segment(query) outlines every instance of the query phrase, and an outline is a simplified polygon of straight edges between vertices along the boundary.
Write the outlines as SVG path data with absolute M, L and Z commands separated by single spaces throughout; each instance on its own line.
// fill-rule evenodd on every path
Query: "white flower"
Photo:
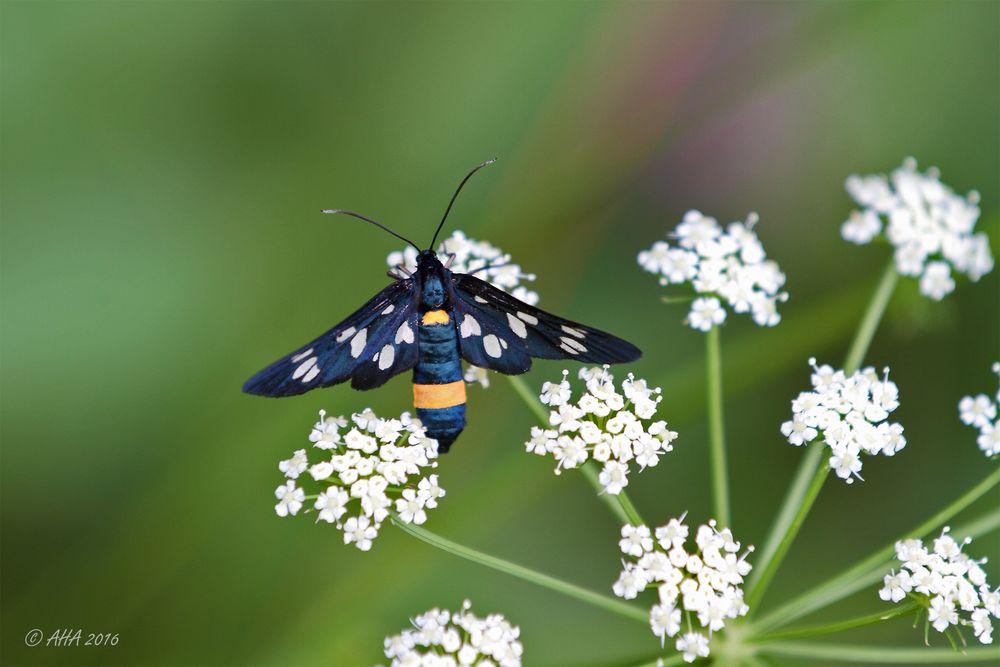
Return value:
M 643 469 L 657 465 L 662 454 L 672 451 L 672 443 L 678 433 L 668 430 L 665 421 L 652 421 L 661 400 L 661 389 L 649 387 L 645 380 L 637 379 L 630 374 L 621 384 L 621 391 L 616 387 L 613 377 L 605 366 L 580 369 L 579 378 L 585 381 L 586 389 L 576 401 L 572 401 L 572 390 L 565 370 L 559 383 L 544 382 L 539 400 L 551 407 L 549 418 L 550 429 L 533 427 L 525 444 L 526 451 L 541 456 L 551 455 L 557 462 L 555 472 L 578 467 L 592 458 L 602 464 L 599 480 L 606 493 L 619 494 L 628 483 L 629 465 L 633 460 Z
M 898 602 L 906 597 L 906 594 L 912 590 L 909 573 L 904 570 L 897 573 L 892 569 L 889 574 L 884 577 L 884 587 L 879 590 L 879 595 L 882 600 L 887 601 Z
M 818 367 L 814 358 L 808 361 L 814 370 L 811 379 L 813 391 L 800 393 L 792 403 L 792 419 L 783 423 L 779 429 L 791 445 L 799 446 L 820 439 L 830 448 L 829 467 L 842 479 L 849 483 L 861 478 L 862 463 L 861 454 L 892 456 L 904 447 L 903 427 L 897 423 L 887 421 L 891 413 L 899 406 L 898 387 L 888 379 L 888 368 L 880 378 L 872 367 L 857 371 L 849 377 L 843 372 L 826 365 Z
M 519 667 L 522 661 L 523 647 L 519 640 L 520 629 L 506 620 L 503 615 L 494 613 L 482 619 L 471 613 L 471 603 L 465 600 L 460 611 L 454 612 L 434 608 L 411 619 L 412 628 L 405 629 L 398 635 L 387 637 L 384 642 L 384 652 L 393 667 L 456 667 L 460 665 L 475 665 L 485 667 Z
M 683 654 L 684 661 L 689 663 L 694 661 L 697 657 L 707 657 L 709 654 L 709 647 L 708 638 L 701 633 L 693 632 L 689 632 L 678 638 L 675 645 L 677 650 Z
M 645 553 L 653 550 L 653 540 L 649 528 L 645 526 L 640 526 L 636 527 L 629 525 L 624 525 L 621 531 L 622 538 L 619 544 L 623 553 L 639 558 Z
M 685 547 L 690 532 L 682 515 L 655 529 L 655 543 L 648 527 L 627 525 L 622 528 L 621 552 L 637 560 L 623 560 L 623 569 L 612 588 L 616 596 L 631 600 L 648 588 L 657 588 L 657 603 L 650 608 L 650 628 L 663 644 L 667 637 L 675 637 L 680 633 L 684 614 L 690 620 L 696 618 L 701 629 L 710 634 L 722 630 L 728 620 L 744 616 L 749 610 L 744 601 L 742 586 L 744 579 L 752 569 L 746 559 L 753 547 L 742 550 L 729 529 L 718 530 L 714 520 L 697 528 L 694 548 L 690 553 Z M 675 646 L 687 662 L 709 655 L 708 639 L 703 632 L 696 632 L 689 627 L 687 633 L 677 639 Z
M 323 410 L 309 437 L 316 449 L 295 451 L 291 458 L 279 463 L 279 468 L 290 480 L 276 490 L 278 501 L 274 511 L 280 516 L 296 515 L 305 500 L 305 489 L 298 488 L 293 480 L 306 481 L 311 477 L 316 490 L 309 493 L 316 499 L 312 509 L 318 512 L 317 520 L 332 524 L 344 532 L 344 542 L 364 551 L 370 550 L 382 523 L 394 508 L 403 521 L 421 524 L 427 520 L 426 510 L 435 508 L 439 499 L 445 495 L 436 475 L 426 474 L 437 465 L 437 442 L 428 438 L 421 423 L 406 412 L 394 419 L 382 419 L 369 409 L 352 415 L 350 419 L 327 416 Z M 321 454 L 321 460 L 310 464 L 309 454 Z M 309 477 L 301 475 L 308 469 Z
M 898 273 L 908 276 L 920 276 L 920 292 L 935 300 L 941 300 L 956 287 L 950 271 L 967 275 L 973 282 L 992 270 L 994 263 L 986 234 L 973 232 L 979 216 L 978 195 L 974 191 L 962 198 L 940 182 L 937 170 L 932 168 L 921 174 L 913 157 L 908 159 L 888 177 L 878 175 L 865 177 L 851 176 L 845 181 L 848 192 L 864 210 L 852 212 L 840 230 L 844 239 L 855 244 L 867 244 L 884 231 L 885 238 L 895 246 L 894 258 Z
M 466 382 L 472 384 L 477 383 L 481 385 L 484 389 L 489 387 L 490 381 L 489 371 L 480 367 L 469 365 L 465 370 L 463 378 Z
M 934 261 L 926 264 L 919 286 L 921 293 L 937 301 L 942 300 L 945 296 L 953 291 L 955 287 L 955 282 L 951 277 L 949 264 L 942 261 Z
M 283 485 L 276 488 L 275 495 L 279 502 L 275 506 L 275 510 L 278 516 L 283 517 L 297 514 L 302 507 L 305 496 L 303 489 L 296 486 L 294 481 L 290 480 Z
M 304 449 L 296 450 L 290 459 L 279 462 L 279 470 L 285 474 L 289 479 L 295 479 L 308 468 L 308 460 Z
M 891 571 L 884 579 L 885 586 L 878 591 L 880 599 L 897 603 L 909 596 L 916 597 L 926 611 L 928 623 L 939 632 L 948 632 L 952 626 L 971 626 L 976 637 L 984 644 L 992 643 L 992 621 L 989 617 L 1000 618 L 1000 592 L 989 588 L 982 565 L 986 560 L 974 560 L 962 551 L 972 541 L 968 538 L 960 542 L 951 537 L 946 526 L 928 550 L 920 539 L 910 539 L 897 542 L 895 546 L 896 556 L 902 566 L 899 572 Z
M 370 519 L 366 516 L 350 517 L 344 524 L 344 543 L 347 544 L 355 543 L 356 547 L 362 551 L 367 551 L 371 549 L 373 539 L 377 536 L 378 532 L 377 526 L 371 524 Z
M 959 403 L 959 414 L 962 422 L 979 430 L 980 434 L 977 439 L 978 446 L 988 457 L 995 457 L 1000 456 L 1000 422 L 997 418 L 1000 405 L 1000 388 L 993 398 L 983 394 L 963 397 Z M 992 365 L 992 371 L 1000 377 L 1000 361 Z
M 418 494 L 413 488 L 403 490 L 402 497 L 396 500 L 396 509 L 400 517 L 404 522 L 418 524 L 423 524 L 426 520 L 426 514 L 424 510 L 425 502 L 424 496 Z
M 687 323 L 694 329 L 707 332 L 714 326 L 721 325 L 726 318 L 726 311 L 722 308 L 718 299 L 714 297 L 704 297 L 693 300 Z
M 690 283 L 698 297 L 693 300 L 686 322 L 694 329 L 706 332 L 723 323 L 727 316 L 723 301 L 736 313 L 750 313 L 758 326 L 776 326 L 780 321 L 776 303 L 787 300 L 787 293 L 780 291 L 786 279 L 776 263 L 767 259 L 762 245 L 753 228 L 757 221 L 757 214 L 751 214 L 745 222 L 733 222 L 724 230 L 715 219 L 693 210 L 688 212 L 673 234 L 681 248 L 671 248 L 667 242 L 658 241 L 649 249 L 639 253 L 638 262 L 643 269 L 660 276 L 659 281 L 663 286 Z
M 318 520 L 322 520 L 328 523 L 338 523 L 340 518 L 347 510 L 347 505 L 350 499 L 346 491 L 338 487 L 331 487 L 319 494 L 314 505 L 315 509 L 319 510 Z

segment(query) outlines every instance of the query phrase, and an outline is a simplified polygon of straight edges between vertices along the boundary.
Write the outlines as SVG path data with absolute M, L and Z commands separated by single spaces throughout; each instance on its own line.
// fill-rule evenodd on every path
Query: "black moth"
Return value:
M 532 358 L 573 360 L 600 365 L 635 361 L 642 354 L 637 347 L 605 332 L 547 313 L 519 300 L 470 273 L 452 273 L 432 249 L 459 192 L 474 172 L 495 161 L 490 160 L 469 171 L 456 190 L 428 248 L 424 249 L 372 219 L 350 211 L 325 209 L 324 213 L 342 213 L 372 223 L 414 247 L 419 252 L 416 271 L 411 274 L 401 265 L 388 273 L 395 280 L 340 324 L 254 375 L 243 385 L 244 392 L 271 397 L 289 396 L 351 380 L 352 388 L 363 390 L 379 387 L 396 374 L 413 369 L 414 406 L 430 437 L 437 440 L 440 452 L 446 452 L 465 426 L 465 389 L 461 361 L 514 376 L 530 370 Z

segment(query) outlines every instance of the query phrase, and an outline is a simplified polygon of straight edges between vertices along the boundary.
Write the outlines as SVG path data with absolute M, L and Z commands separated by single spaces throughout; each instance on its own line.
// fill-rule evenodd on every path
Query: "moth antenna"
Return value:
M 396 237 L 415 248 L 419 253 L 420 249 L 415 243 L 390 229 L 386 226 L 368 217 L 355 212 L 339 209 L 327 209 L 320 211 L 325 214 L 342 214 L 354 217 L 374 225 Z
M 437 228 L 428 249 L 434 250 L 436 240 L 443 226 L 458 195 L 467 181 L 479 170 L 497 161 L 497 158 L 492 158 L 476 166 L 464 177 L 453 195 Z

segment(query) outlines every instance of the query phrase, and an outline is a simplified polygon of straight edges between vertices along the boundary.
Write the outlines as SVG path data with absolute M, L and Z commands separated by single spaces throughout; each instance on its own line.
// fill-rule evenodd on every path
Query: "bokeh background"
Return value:
M 420 240 L 429 236 L 453 188 L 469 167 L 493 155 L 501 160 L 470 182 L 449 223 L 508 251 L 537 278 L 543 307 L 630 337 L 646 351 L 631 369 L 665 388 L 661 412 L 682 435 L 659 467 L 633 477 L 629 492 L 650 521 L 689 512 L 694 521 L 709 518 L 702 336 L 682 326 L 685 306 L 662 306 L 657 282 L 634 259 L 694 206 L 725 221 L 760 212 L 759 235 L 789 277 L 783 324 L 769 331 L 732 317 L 722 333 L 736 535 L 759 544 L 803 452 L 784 444 L 777 430 L 795 393 L 808 385 L 808 356 L 839 363 L 890 249 L 846 245 L 837 229 L 853 206 L 842 186 L 847 174 L 890 171 L 908 154 L 940 167 L 946 184 L 982 192 L 983 221 L 999 252 L 1000 5 L 995 2 L 885 3 L 635 3 L 4 2 L 2 20 L 2 661 L 14 665 L 370 665 L 381 660 L 382 639 L 432 605 L 456 607 L 468 596 L 480 612 L 501 611 L 521 627 L 529 665 L 623 665 L 656 652 L 657 641 L 641 626 L 439 552 L 387 526 L 369 554 L 341 545 L 339 532 L 304 518 L 278 520 L 272 508 L 278 461 L 302 445 L 319 408 L 342 414 L 368 406 L 389 415 L 408 408 L 411 390 L 405 376 L 370 394 L 339 387 L 276 402 L 239 393 L 249 374 L 338 321 L 385 284 L 384 258 L 399 243 L 367 225 L 318 215 L 320 207 L 341 206 L 365 212 Z M 961 395 L 997 389 L 989 368 L 1000 348 L 1000 271 L 936 304 L 919 297 L 913 280 L 903 280 L 867 361 L 894 368 L 909 446 L 896 458 L 865 462 L 866 483 L 828 483 L 765 604 L 829 576 L 926 517 L 993 469 L 955 409 Z M 446 536 L 607 593 L 619 570 L 616 523 L 579 474 L 552 475 L 552 464 L 522 451 L 532 417 L 501 378 L 488 391 L 470 388 L 470 427 L 438 469 L 448 494 L 427 527 Z M 33 628 L 119 633 L 114 648 L 26 648 L 23 634 Z M 919 635 L 902 621 L 841 638 L 917 646 Z M 814 618 L 838 618 L 879 608 L 873 589 Z M 563 365 L 542 361 L 527 378 L 532 387 L 557 376 Z M 993 535 L 975 542 L 979 555 L 1000 554 Z M 967 519 L 1000 502 L 995 492 L 964 515 Z

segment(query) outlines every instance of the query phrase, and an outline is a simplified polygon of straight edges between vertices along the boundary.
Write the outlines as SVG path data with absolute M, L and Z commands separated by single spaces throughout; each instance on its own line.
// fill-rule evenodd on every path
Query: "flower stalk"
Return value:
M 757 588 L 764 580 L 764 589 L 773 577 L 792 544 L 822 484 L 819 478 L 825 479 L 826 475 L 820 471 L 828 468 L 822 443 L 816 443 L 809 450 L 801 463 L 780 511 L 764 543 L 758 563 L 759 576 L 751 579 L 749 586 L 749 597 L 759 603 L 762 593 L 757 593 Z M 898 280 L 894 262 L 890 260 L 877 285 L 846 356 L 844 364 L 844 373 L 851 374 L 858 370 L 867 352 L 875 333 L 888 305 Z M 813 498 L 802 511 L 809 493 L 813 493 Z M 756 610 L 751 606 L 751 616 Z
M 390 513 L 390 519 L 394 525 L 410 535 L 432 546 L 475 563 L 499 571 L 616 614 L 639 622 L 644 625 L 648 624 L 648 613 L 644 610 L 616 599 L 584 588 L 531 569 L 459 544 L 420 527 L 400 520 L 396 513 Z
M 709 423 L 710 458 L 714 515 L 723 527 L 731 525 L 728 474 L 726 456 L 722 399 L 722 383 L 721 350 L 719 327 L 712 327 L 706 334 L 707 387 L 708 401 L 707 408 Z
M 763 630 L 777 628 L 839 600 L 879 580 L 895 552 L 895 539 L 889 544 L 878 550 L 841 573 L 810 589 L 755 622 L 754 627 Z M 946 507 L 899 538 L 921 537 L 939 528 L 995 487 L 1000 483 L 1000 469 L 999 468 Z M 996 528 L 1000 523 L 1000 508 L 988 514 L 974 526 L 956 528 L 954 531 L 973 536 Z
M 891 619 L 913 615 L 923 609 L 923 605 L 918 602 L 914 602 L 889 611 L 883 610 L 875 613 L 832 623 L 791 629 L 751 637 L 746 641 L 754 643 L 765 643 L 782 640 L 803 638 L 835 633 L 879 623 Z

